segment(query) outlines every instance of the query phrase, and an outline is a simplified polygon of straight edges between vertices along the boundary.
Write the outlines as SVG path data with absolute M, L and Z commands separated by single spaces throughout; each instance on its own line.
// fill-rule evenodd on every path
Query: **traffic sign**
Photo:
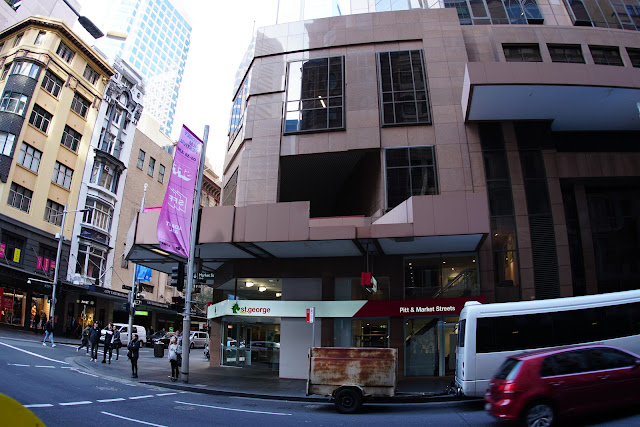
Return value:
M 194 280 L 203 281 L 213 281 L 215 277 L 215 273 L 213 272 L 194 272 L 193 278 Z

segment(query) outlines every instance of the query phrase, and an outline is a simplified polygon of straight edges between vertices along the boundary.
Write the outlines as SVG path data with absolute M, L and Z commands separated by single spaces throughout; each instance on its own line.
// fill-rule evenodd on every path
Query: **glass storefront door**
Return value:
M 223 322 L 223 340 L 221 344 L 222 358 L 221 356 L 222 365 L 227 366 L 249 367 L 271 369 L 275 370 L 279 369 L 280 338 L 280 324 L 264 324 L 237 322 Z
M 455 371 L 455 356 L 457 336 L 456 323 L 458 318 L 424 317 L 419 318 L 407 318 L 405 322 L 405 376 L 438 376 L 453 375 Z

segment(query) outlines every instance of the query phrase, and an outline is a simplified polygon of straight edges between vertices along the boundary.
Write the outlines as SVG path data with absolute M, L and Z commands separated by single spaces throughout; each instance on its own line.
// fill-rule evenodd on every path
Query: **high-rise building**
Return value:
M 112 59 L 118 56 L 130 64 L 144 78 L 146 86 L 145 101 L 145 113 L 152 115 L 161 125 L 161 130 L 167 134 L 171 134 L 178 97 L 190 45 L 191 27 L 184 11 L 178 9 L 178 5 L 169 0 L 116 0 L 108 2 L 82 2 L 83 10 L 92 17 L 100 28 L 104 30 L 107 36 L 96 41 L 96 46 Z

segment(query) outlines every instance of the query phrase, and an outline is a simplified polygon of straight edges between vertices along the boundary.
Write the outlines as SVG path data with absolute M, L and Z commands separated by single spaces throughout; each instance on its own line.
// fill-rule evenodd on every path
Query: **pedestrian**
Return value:
M 131 362 L 132 374 L 131 378 L 138 378 L 138 368 L 137 363 L 139 355 L 140 343 L 138 339 L 138 335 L 133 333 L 132 337 L 133 339 L 129 342 L 127 347 L 128 349 L 128 356 Z
M 182 335 L 180 330 L 177 330 L 175 336 L 177 340 L 177 344 L 178 348 L 177 349 L 178 358 L 178 362 L 181 366 L 182 354 Z
M 36 310 L 36 314 L 34 315 L 34 319 L 33 324 L 34 322 L 34 333 L 37 334 L 40 326 L 40 316 Z
M 89 352 L 89 337 L 91 328 L 90 328 L 88 324 L 82 332 L 82 340 L 81 344 L 77 349 L 78 352 L 81 349 L 86 346 L 86 353 L 88 356 Z
M 109 353 L 109 357 L 108 362 L 110 365 L 112 356 L 112 344 L 113 334 L 112 325 L 110 322 L 105 329 L 104 346 L 103 355 L 103 359 L 102 363 L 106 363 L 107 356 L 107 352 Z
M 179 376 L 179 369 L 177 349 L 178 348 L 177 341 L 177 337 L 173 336 L 170 341 L 169 348 L 168 346 L 169 354 L 169 359 L 171 366 L 172 372 L 171 377 L 171 381 L 174 382 L 178 380 Z
M 91 344 L 91 361 L 97 362 L 98 349 L 101 333 L 98 327 L 98 323 L 99 322 L 95 321 L 92 328 L 90 331 L 89 340 Z
M 40 326 L 40 327 L 43 333 L 44 332 L 46 323 L 47 323 L 47 317 L 45 312 L 43 311 L 41 315 Z
M 50 319 L 45 325 L 45 336 L 42 345 L 46 347 L 46 341 L 49 337 L 53 348 L 57 345 L 54 344 L 53 337 L 53 323 Z
M 115 350 L 116 350 L 116 360 L 120 359 L 119 358 L 119 349 L 122 345 L 120 334 L 120 331 L 117 326 L 113 325 L 113 336 L 112 345 Z

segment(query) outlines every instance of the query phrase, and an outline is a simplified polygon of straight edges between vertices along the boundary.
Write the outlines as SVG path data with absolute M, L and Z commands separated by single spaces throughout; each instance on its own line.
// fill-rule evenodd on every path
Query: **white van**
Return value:
M 115 329 L 120 331 L 120 336 L 121 342 L 123 346 L 127 346 L 129 342 L 128 324 L 120 323 L 112 323 L 117 328 Z M 143 326 L 137 325 L 132 325 L 133 333 L 137 334 L 140 342 L 140 346 L 144 347 L 147 339 L 146 336 L 146 330 Z M 103 329 L 101 332 L 100 342 L 103 343 L 106 329 Z

